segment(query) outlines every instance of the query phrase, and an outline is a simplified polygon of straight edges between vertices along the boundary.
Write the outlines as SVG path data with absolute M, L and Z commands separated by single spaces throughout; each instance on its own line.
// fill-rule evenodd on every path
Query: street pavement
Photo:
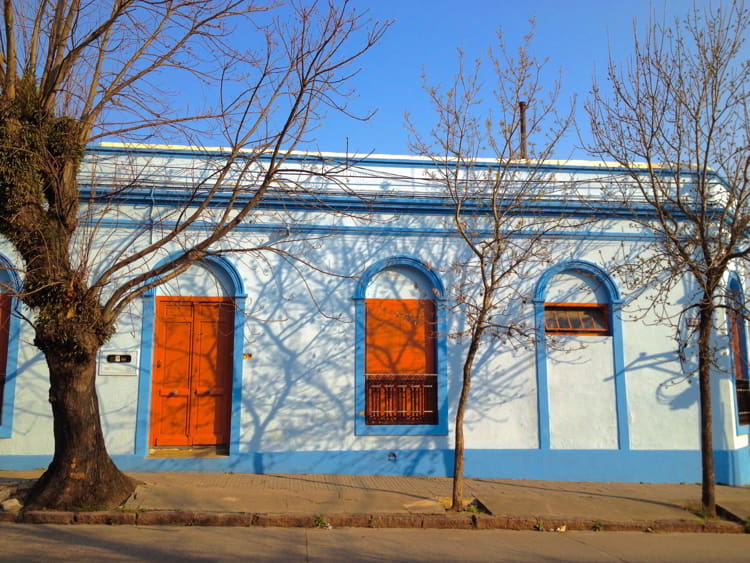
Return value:
M 0 561 L 27 562 L 37 561 L 116 562 L 152 561 L 167 563 L 175 561 L 287 561 L 291 562 L 460 561 L 483 562 L 487 561 L 676 562 L 686 563 L 712 561 L 747 562 L 750 549 L 750 535 L 732 534 L 719 536 L 711 534 L 648 534 L 632 532 L 612 533 L 583 532 L 571 533 L 544 533 L 529 531 L 490 530 L 486 531 L 458 530 L 350 529 L 167 527 L 113 526 L 60 526 L 17 524 L 0 524 Z
M 446 513 L 445 507 L 451 494 L 451 478 L 384 476 L 213 474 L 203 473 L 131 473 L 141 483 L 113 519 L 100 521 L 146 524 L 197 524 L 253 526 L 311 526 L 411 527 L 452 527 L 589 530 L 702 531 L 742 532 L 743 526 L 724 521 L 705 521 L 695 513 L 699 507 L 700 485 L 691 484 L 582 483 L 521 480 L 466 479 L 466 500 L 477 499 L 479 506 L 490 514 L 465 514 L 462 520 Z M 717 501 L 725 517 L 741 523 L 750 522 L 750 487 L 717 486 Z M 6 497 L 10 488 L 38 477 L 39 472 L 0 471 L 0 502 Z M 26 521 L 56 523 L 97 521 L 70 514 L 65 520 L 41 516 Z M 235 515 L 231 518 L 216 518 L 217 515 Z

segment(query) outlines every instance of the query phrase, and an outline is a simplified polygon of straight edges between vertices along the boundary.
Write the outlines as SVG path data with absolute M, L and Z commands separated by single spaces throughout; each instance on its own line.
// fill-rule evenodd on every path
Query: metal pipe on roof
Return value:
M 523 160 L 528 159 L 527 150 L 527 129 L 526 112 L 527 104 L 524 100 L 519 102 L 520 114 L 520 132 L 521 136 L 520 145 L 520 155 Z

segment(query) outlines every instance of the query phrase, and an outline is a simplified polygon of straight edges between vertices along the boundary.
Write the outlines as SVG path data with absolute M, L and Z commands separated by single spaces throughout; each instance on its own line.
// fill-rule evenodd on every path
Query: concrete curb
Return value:
M 731 510 L 722 505 L 718 503 L 716 505 L 717 515 L 721 518 L 728 521 L 737 523 L 741 525 L 746 526 L 746 525 L 746 521 L 740 516 Z M 747 524 L 750 524 L 749 521 Z M 750 529 L 747 531 L 750 532 Z
M 487 530 L 492 529 L 553 531 L 630 531 L 672 533 L 745 533 L 745 527 L 739 523 L 715 520 L 707 522 L 676 520 L 636 521 L 606 521 L 582 519 L 543 519 L 535 517 L 518 517 L 475 514 L 329 514 L 323 515 L 277 513 L 230 513 L 156 510 L 143 512 L 106 511 L 98 512 L 29 511 L 17 513 L 0 513 L 0 522 L 70 525 L 191 526 L 317 528 L 393 528 L 466 529 Z

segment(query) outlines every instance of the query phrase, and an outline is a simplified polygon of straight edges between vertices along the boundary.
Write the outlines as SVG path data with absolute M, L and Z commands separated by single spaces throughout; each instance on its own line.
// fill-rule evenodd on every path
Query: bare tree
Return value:
M 413 151 L 430 159 L 435 167 L 429 178 L 440 187 L 453 208 L 453 226 L 465 246 L 465 252 L 445 268 L 462 273 L 452 290 L 455 306 L 465 317 L 464 329 L 457 336 L 466 337 L 469 343 L 463 363 L 461 392 L 456 414 L 452 510 L 462 510 L 464 478 L 464 421 L 476 359 L 481 346 L 526 346 L 533 341 L 534 325 L 524 321 L 520 280 L 527 268 L 549 261 L 550 245 L 544 234 L 563 225 L 565 218 L 543 213 L 544 200 L 564 200 L 564 191 L 544 167 L 573 120 L 573 107 L 559 116 L 556 110 L 560 89 L 559 81 L 553 81 L 550 92 L 543 92 L 544 61 L 537 60 L 530 52 L 534 22 L 516 54 L 507 49 L 500 32 L 498 49 L 489 51 L 489 63 L 493 77 L 491 88 L 482 84 L 480 77 L 481 64 L 478 60 L 470 71 L 466 69 L 463 54 L 459 52 L 459 70 L 447 90 L 424 83 L 436 116 L 434 128 L 426 136 L 411 126 Z M 527 148 L 525 135 L 545 134 L 542 145 Z
M 112 336 L 118 316 L 129 303 L 149 289 L 177 277 L 198 260 L 214 252 L 218 242 L 253 213 L 269 190 L 284 191 L 295 183 L 280 176 L 291 152 L 324 119 L 326 111 L 346 111 L 347 81 L 356 71 L 356 60 L 381 38 L 388 24 L 370 23 L 345 2 L 339 7 L 326 1 L 282 7 L 235 0 L 113 0 L 109 3 L 69 0 L 5 1 L 0 62 L 0 231 L 22 258 L 23 287 L 17 295 L 31 309 L 36 346 L 44 353 L 49 371 L 55 443 L 54 460 L 30 493 L 26 507 L 68 508 L 116 505 L 130 494 L 134 483 L 117 469 L 105 450 L 95 389 L 96 356 L 100 347 Z M 186 139 L 209 132 L 221 136 L 227 147 L 218 164 L 182 193 L 179 211 L 152 221 L 160 225 L 112 256 L 102 257 L 95 235 L 81 236 L 82 224 L 92 224 L 94 214 L 110 212 L 113 198 L 134 186 L 126 183 L 104 197 L 95 193 L 83 202 L 76 177 L 88 143 L 99 138 L 142 140 L 181 137 Z M 216 97 L 216 103 L 195 111 L 183 100 L 185 87 Z M 178 245 L 183 249 L 156 268 L 144 268 L 158 252 Z M 90 264 L 93 256 L 110 262 Z
M 725 303 L 723 282 L 731 262 L 746 260 L 750 249 L 747 236 L 750 223 L 748 172 L 750 140 L 749 97 L 750 62 L 743 55 L 750 17 L 741 0 L 714 7 L 693 8 L 684 20 L 676 19 L 672 26 L 650 23 L 643 38 L 635 32 L 634 53 L 628 63 L 620 65 L 610 57 L 606 91 L 595 82 L 587 108 L 593 139 L 588 149 L 601 158 L 616 161 L 626 173 L 624 183 L 613 179 L 606 194 L 609 199 L 620 202 L 630 218 L 658 236 L 661 243 L 654 251 L 629 258 L 626 268 L 636 284 L 652 283 L 656 290 L 650 309 L 666 321 L 678 320 L 694 309 L 698 315 L 698 370 L 700 398 L 702 465 L 702 505 L 707 514 L 716 515 L 712 434 L 711 375 L 716 359 L 712 341 L 717 309 Z M 692 281 L 697 289 L 695 301 L 674 315 L 674 304 L 668 304 L 670 289 L 686 280 Z

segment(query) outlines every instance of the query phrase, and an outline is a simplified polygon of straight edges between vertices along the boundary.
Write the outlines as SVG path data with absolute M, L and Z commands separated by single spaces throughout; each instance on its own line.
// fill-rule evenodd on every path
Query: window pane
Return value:
M 590 310 L 593 321 L 596 329 L 606 329 L 607 325 L 603 310 L 599 309 L 592 309 Z
M 545 329 L 553 332 L 591 334 L 601 333 L 605 334 L 609 333 L 607 310 L 606 305 L 596 305 L 550 304 L 545 304 Z
M 545 327 L 549 329 L 554 329 L 559 328 L 557 321 L 557 314 L 556 316 L 557 311 L 550 309 L 545 309 Z
M 571 328 L 575 329 L 579 329 L 582 327 L 581 322 L 581 311 L 572 309 L 567 312 L 570 319 Z
M 571 329 L 570 324 L 568 316 L 564 310 L 557 310 L 556 313 L 558 318 L 559 324 L 559 329 Z
M 583 313 L 583 319 L 582 328 L 587 329 L 593 329 L 594 327 L 594 323 L 593 316 L 590 314 Z

